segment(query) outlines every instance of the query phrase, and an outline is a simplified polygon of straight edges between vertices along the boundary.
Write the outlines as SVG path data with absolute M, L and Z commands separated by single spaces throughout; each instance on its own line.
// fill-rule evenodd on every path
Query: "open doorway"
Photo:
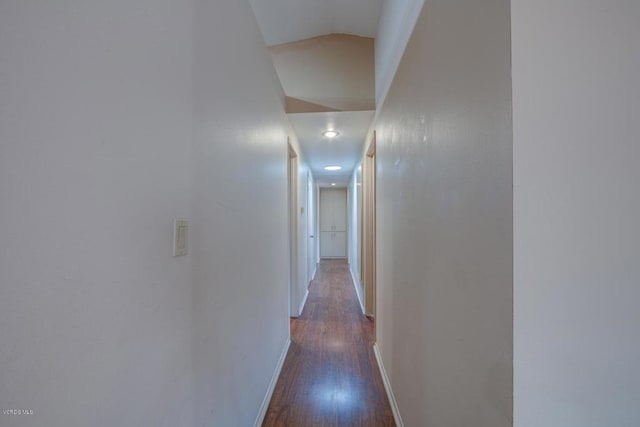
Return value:
M 298 309 L 296 293 L 296 286 L 298 270 L 297 268 L 298 262 L 298 250 L 297 245 L 298 237 L 297 233 L 298 229 L 297 200 L 298 191 L 297 187 L 298 183 L 298 164 L 297 153 L 288 142 L 288 159 L 287 166 L 288 188 L 288 207 L 289 229 L 289 313 L 290 317 L 296 317 L 298 314 L 297 309 Z
M 362 165 L 362 238 L 361 242 L 362 246 L 361 252 L 362 256 L 361 270 L 364 287 L 364 296 L 365 314 L 372 319 L 375 319 L 376 309 L 376 142 L 375 131 L 366 151 Z

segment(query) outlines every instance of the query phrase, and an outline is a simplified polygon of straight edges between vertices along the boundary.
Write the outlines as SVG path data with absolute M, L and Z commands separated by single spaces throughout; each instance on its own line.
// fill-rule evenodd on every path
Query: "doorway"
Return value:
M 307 173 L 307 222 L 308 226 L 307 229 L 308 238 L 307 242 L 308 248 L 307 250 L 308 266 L 307 270 L 308 274 L 307 283 L 309 284 L 314 278 L 317 266 L 317 246 L 316 242 L 317 238 L 316 211 L 316 198 L 315 183 L 312 175 L 309 170 Z
M 362 221 L 362 275 L 364 286 L 365 314 L 371 318 L 375 318 L 376 310 L 376 137 L 374 132 L 363 160 L 362 169 L 363 216 Z
M 338 189 L 322 188 L 320 192 L 320 250 L 321 258 L 328 259 L 343 259 L 347 257 L 347 191 L 343 188 Z
M 297 187 L 298 179 L 298 157 L 296 152 L 288 141 L 288 157 L 287 168 L 288 190 L 288 208 L 289 230 L 289 311 L 290 318 L 298 315 L 297 311 L 296 284 L 298 271 L 297 267 L 298 263 L 298 254 L 297 245 L 298 237 L 297 232 L 298 228 L 297 203 L 297 197 L 298 191 Z

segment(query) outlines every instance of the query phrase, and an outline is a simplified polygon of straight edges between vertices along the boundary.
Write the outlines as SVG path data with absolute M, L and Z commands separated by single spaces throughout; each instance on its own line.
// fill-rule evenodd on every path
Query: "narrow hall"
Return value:
M 373 349 L 374 339 L 373 321 L 362 314 L 346 260 L 321 260 L 315 277 L 309 288 L 309 295 L 301 316 L 291 320 L 291 344 L 262 426 L 395 426 L 392 412 L 376 362 Z

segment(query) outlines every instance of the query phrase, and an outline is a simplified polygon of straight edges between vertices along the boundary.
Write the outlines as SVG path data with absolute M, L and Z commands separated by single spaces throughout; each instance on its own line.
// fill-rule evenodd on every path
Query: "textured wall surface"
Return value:
M 503 427 L 512 425 L 512 153 L 509 4 L 508 0 L 472 1 L 427 0 L 376 123 L 378 173 L 377 216 L 377 336 L 382 358 L 406 426 L 438 427 L 461 426 Z
M 640 115 L 640 25 L 640 3 L 633 0 L 596 1 L 592 0 L 563 2 L 514 0 L 512 18 L 513 40 L 514 150 L 514 335 L 514 414 L 516 427 L 589 427 L 608 426 L 631 427 L 640 425 L 640 311 L 637 306 L 640 299 L 640 168 L 640 141 L 638 123 Z
M 177 216 L 191 217 L 192 65 L 192 9 L 190 3 L 167 0 L 113 1 L 86 1 L 47 2 L 1 1 L 0 6 L 0 254 L 0 402 L 2 409 L 33 409 L 34 416 L 0 416 L 1 426 L 192 426 L 191 339 L 190 327 L 192 256 L 172 258 L 172 220 Z
M 33 409 L 33 416 L 0 416 L 1 426 L 252 426 L 288 334 L 286 171 L 288 125 L 284 113 L 284 96 L 248 2 L 227 0 L 213 2 L 177 0 L 26 2 L 8 0 L 0 3 L 0 336 L 0 404 L 3 409 Z M 190 219 L 190 255 L 172 258 L 172 221 L 178 216 Z
M 276 73 L 248 2 L 229 0 L 221 2 L 196 2 L 195 75 L 194 89 L 195 97 L 194 193 L 194 224 L 198 231 L 194 238 L 194 356 L 196 417 L 197 425 L 246 426 L 253 424 L 289 331 L 288 304 L 288 275 L 289 259 L 287 201 L 287 138 L 289 130 L 283 107 L 283 95 Z

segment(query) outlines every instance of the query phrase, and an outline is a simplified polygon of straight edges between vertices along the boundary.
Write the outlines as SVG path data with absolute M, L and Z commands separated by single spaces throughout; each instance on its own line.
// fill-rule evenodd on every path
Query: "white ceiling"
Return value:
M 323 35 L 339 33 L 375 38 L 384 0 L 250 0 L 260 28 L 267 45 L 271 46 L 303 40 Z M 302 153 L 319 186 L 328 186 L 335 182 L 337 186 L 347 186 L 355 166 L 362 156 L 365 138 L 375 113 L 374 111 L 350 111 L 346 112 L 331 112 L 287 114 L 299 141 Z M 330 128 L 338 130 L 341 134 L 336 138 L 331 140 L 322 136 L 322 132 Z M 324 167 L 330 165 L 342 165 L 342 170 L 335 172 L 324 171 Z M 321 97 L 327 95 L 321 92 L 316 97 Z
M 383 0 L 250 0 L 266 43 L 270 46 L 296 41 L 327 34 L 338 33 L 343 33 L 369 37 L 376 36 Z
M 338 186 L 347 186 L 355 166 L 362 156 L 366 135 L 375 113 L 374 111 L 352 111 L 348 112 L 307 113 L 293 114 L 287 114 L 298 138 L 302 152 L 319 186 L 327 186 L 334 182 Z M 328 129 L 335 129 L 341 133 L 338 137 L 331 139 L 322 136 L 322 132 Z M 335 165 L 342 166 L 342 170 L 335 172 L 324 171 L 324 166 Z

